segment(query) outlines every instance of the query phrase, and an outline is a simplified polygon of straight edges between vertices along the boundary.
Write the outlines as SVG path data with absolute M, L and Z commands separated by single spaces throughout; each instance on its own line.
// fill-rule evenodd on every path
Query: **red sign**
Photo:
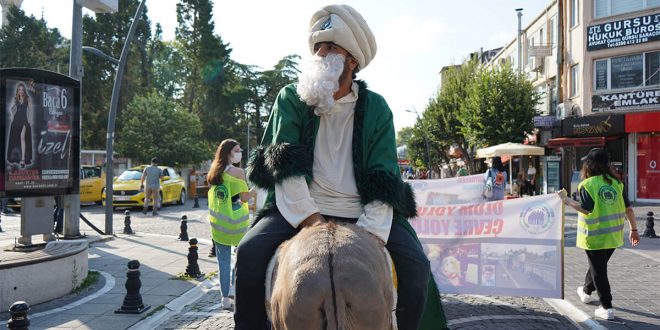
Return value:
M 638 172 L 637 185 L 637 197 L 645 199 L 660 199 L 660 135 L 639 135 L 637 143 L 637 168 Z

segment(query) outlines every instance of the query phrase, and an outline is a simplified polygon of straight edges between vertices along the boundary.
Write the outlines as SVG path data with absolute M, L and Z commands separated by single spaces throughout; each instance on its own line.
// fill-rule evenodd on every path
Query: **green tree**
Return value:
M 495 68 L 482 68 L 478 71 L 469 87 L 467 97 L 458 114 L 458 118 L 462 123 L 461 130 L 470 144 L 477 146 L 485 146 L 508 142 L 522 142 L 526 134 L 533 130 L 533 118 L 537 113 L 535 108 L 538 103 L 540 97 L 533 87 L 532 83 L 522 74 L 515 73 L 510 64 Z
M 52 29 L 47 27 L 45 20 L 41 19 L 37 19 L 32 15 L 26 16 L 24 11 L 14 6 L 10 6 L 7 15 L 7 22 L 0 30 L 0 67 L 25 67 L 43 69 L 68 74 L 68 49 L 63 49 L 61 46 L 64 40 L 57 28 Z
M 403 146 L 408 145 L 409 142 L 413 135 L 413 127 L 403 127 L 397 132 L 396 141 L 397 146 Z
M 105 149 L 106 135 L 110 102 L 117 66 L 107 60 L 88 53 L 83 53 L 84 74 L 82 81 L 82 147 L 86 149 Z M 133 17 L 139 4 L 139 0 L 119 0 L 119 11 L 115 14 L 99 14 L 94 16 L 84 15 L 83 20 L 83 45 L 94 47 L 111 56 L 118 58 L 124 45 Z M 135 95 L 143 95 L 149 92 L 150 71 L 149 60 L 144 51 L 151 37 L 150 23 L 145 9 L 142 14 L 131 47 L 120 93 L 118 108 L 119 115 Z M 117 120 L 116 125 L 116 132 L 121 132 L 124 122 Z
M 271 70 L 259 71 L 255 66 L 245 65 L 237 63 L 234 64 L 236 75 L 239 79 L 235 89 L 237 93 L 236 97 L 242 100 L 242 107 L 244 111 L 244 117 L 250 122 L 250 144 L 253 145 L 259 143 L 261 138 L 273 104 L 279 92 L 283 87 L 296 81 L 299 72 L 298 63 L 300 56 L 296 55 L 287 55 L 278 61 L 278 63 Z
M 460 66 L 454 66 L 443 72 L 443 83 L 440 90 L 433 99 L 431 99 L 424 113 L 424 120 L 429 133 L 433 159 L 441 159 L 447 164 L 450 160 L 449 151 L 452 146 L 459 147 L 463 150 L 471 150 L 472 146 L 466 138 L 462 130 L 463 123 L 459 116 L 478 68 L 477 62 L 473 61 L 468 61 Z M 464 152 L 463 158 L 471 165 L 472 158 L 468 152 Z
M 208 0 L 180 0 L 176 8 L 178 25 L 175 32 L 176 40 L 184 59 L 183 65 L 186 75 L 181 102 L 187 111 L 198 114 L 202 120 L 204 138 L 208 141 L 210 146 L 214 146 L 222 140 L 240 134 L 242 125 L 237 125 L 241 119 L 243 111 L 240 98 L 235 87 L 238 78 L 233 75 L 230 58 L 231 49 L 225 44 L 219 36 L 214 34 L 214 24 L 212 14 L 213 3 Z
M 121 120 L 125 123 L 124 130 L 117 137 L 117 149 L 120 154 L 142 163 L 146 163 L 154 156 L 159 157 L 164 164 L 175 166 L 197 164 L 213 156 L 202 139 L 202 126 L 198 117 L 178 107 L 173 101 L 164 98 L 156 93 L 152 93 L 146 96 L 136 96 L 121 115 Z

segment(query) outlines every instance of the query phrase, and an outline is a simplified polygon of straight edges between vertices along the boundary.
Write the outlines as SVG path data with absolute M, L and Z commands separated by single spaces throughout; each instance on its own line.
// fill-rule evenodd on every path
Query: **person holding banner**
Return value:
M 610 285 L 607 274 L 607 264 L 615 249 L 623 246 L 624 228 L 624 219 L 627 218 L 630 228 L 628 238 L 633 247 L 639 244 L 639 236 L 635 217 L 629 201 L 624 193 L 624 186 L 611 166 L 608 153 L 604 148 L 594 148 L 582 159 L 583 163 L 581 174 L 583 180 L 578 186 L 579 202 L 567 197 L 566 191 L 562 190 L 559 194 L 564 203 L 578 211 L 577 247 L 584 249 L 587 255 L 589 266 L 583 286 L 577 287 L 577 293 L 583 303 L 588 303 L 593 300 L 591 294 L 595 291 L 599 294 L 600 306 L 595 311 L 595 316 L 602 319 L 613 319 L 614 315 Z
M 486 172 L 484 178 L 486 188 L 484 197 L 489 201 L 503 200 L 505 197 L 506 181 L 507 173 L 503 165 L 500 156 L 489 158 L 486 162 L 490 168 Z M 490 190 L 490 193 L 486 193 L 487 190 Z

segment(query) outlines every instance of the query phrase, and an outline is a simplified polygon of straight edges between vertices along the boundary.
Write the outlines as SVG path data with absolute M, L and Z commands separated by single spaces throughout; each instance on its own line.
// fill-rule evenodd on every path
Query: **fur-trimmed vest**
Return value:
M 382 96 L 369 90 L 363 81 L 357 81 L 359 89 L 354 116 L 352 155 L 356 185 L 363 205 L 377 200 L 392 206 L 394 210 L 394 219 L 402 220 L 416 216 L 416 206 L 413 193 L 409 184 L 403 182 L 399 174 L 395 145 L 395 137 L 392 113 Z M 314 156 L 314 145 L 319 126 L 320 118 L 314 114 L 313 109 L 302 102 L 296 92 L 296 86 L 292 83 L 281 90 L 274 105 L 260 146 L 253 150 L 247 167 L 248 179 L 259 187 L 269 191 L 265 206 L 256 217 L 256 221 L 275 207 L 274 185 L 290 177 L 304 176 L 308 183 L 311 182 Z

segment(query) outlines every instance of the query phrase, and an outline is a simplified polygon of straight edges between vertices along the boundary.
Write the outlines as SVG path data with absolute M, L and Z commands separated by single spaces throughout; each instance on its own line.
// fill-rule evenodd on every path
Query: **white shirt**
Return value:
M 337 101 L 332 109 L 322 109 L 316 113 L 321 118 L 314 148 L 313 181 L 308 185 L 303 177 L 295 177 L 287 179 L 275 186 L 276 201 L 278 208 L 283 216 L 293 227 L 297 227 L 302 221 L 312 214 L 318 212 L 324 215 L 351 218 L 358 218 L 357 225 L 363 227 L 386 242 L 389 236 L 393 214 L 393 207 L 376 200 L 362 207 L 354 176 L 352 153 L 352 142 L 355 104 L 357 100 L 358 86 L 353 82 L 352 92 Z

